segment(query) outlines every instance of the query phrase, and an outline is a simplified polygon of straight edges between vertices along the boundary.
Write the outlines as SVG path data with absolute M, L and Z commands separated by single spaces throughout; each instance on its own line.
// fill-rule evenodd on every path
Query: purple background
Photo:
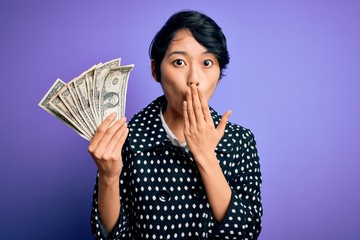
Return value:
M 121 57 L 123 65 L 134 63 L 135 67 L 130 76 L 126 114 L 129 118 L 161 93 L 160 86 L 151 79 L 147 50 L 153 36 L 173 12 L 189 8 L 203 11 L 219 23 L 227 37 L 231 59 L 227 71 L 210 104 L 221 113 L 229 109 L 234 110 L 230 120 L 253 130 L 257 140 L 262 165 L 263 181 L 262 193 L 264 209 L 262 240 L 347 239 L 355 239 L 359 232 L 360 197 L 359 176 L 360 108 L 360 2 L 356 0 L 254 1 L 170 1 L 162 0 L 140 1 L 22 1 L 0 0 L 0 61 L 1 70 L 0 90 L 1 117 L 0 186 L 0 239 L 91 239 L 89 220 L 92 190 L 95 178 L 96 167 L 87 151 L 88 142 L 36 105 L 58 76 L 67 82 L 94 64 Z

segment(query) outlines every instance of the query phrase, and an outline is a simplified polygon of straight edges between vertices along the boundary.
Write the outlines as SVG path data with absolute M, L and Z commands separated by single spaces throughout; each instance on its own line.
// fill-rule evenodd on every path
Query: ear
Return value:
M 155 62 L 153 58 L 151 61 L 151 69 L 153 78 L 156 82 L 160 82 L 158 78 L 157 77 L 155 70 Z

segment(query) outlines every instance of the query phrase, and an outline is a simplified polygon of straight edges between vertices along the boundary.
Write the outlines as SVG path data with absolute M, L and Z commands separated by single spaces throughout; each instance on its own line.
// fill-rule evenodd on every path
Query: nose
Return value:
M 199 86 L 201 77 L 201 69 L 195 65 L 194 67 L 194 65 L 190 67 L 189 72 L 188 79 L 187 83 L 189 87 L 190 86 L 193 84 L 196 84 L 194 85 Z

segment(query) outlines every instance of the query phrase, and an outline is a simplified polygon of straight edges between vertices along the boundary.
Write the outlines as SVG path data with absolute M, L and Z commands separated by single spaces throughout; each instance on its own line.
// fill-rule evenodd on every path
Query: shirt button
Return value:
M 166 190 L 163 190 L 158 193 L 158 197 L 159 201 L 164 202 L 165 202 L 169 201 L 171 197 L 170 193 Z
M 195 197 L 193 198 L 201 198 L 202 194 L 202 190 L 199 188 L 192 188 L 191 190 L 191 194 Z
M 164 151 L 164 147 L 162 143 L 158 145 L 155 150 L 158 154 L 162 154 Z

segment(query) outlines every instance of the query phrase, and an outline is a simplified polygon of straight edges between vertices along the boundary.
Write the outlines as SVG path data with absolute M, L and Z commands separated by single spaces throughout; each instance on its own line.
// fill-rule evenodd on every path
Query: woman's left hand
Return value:
M 198 88 L 195 84 L 192 84 L 186 96 L 186 101 L 183 102 L 184 131 L 184 135 L 188 146 L 194 157 L 196 161 L 203 159 L 208 159 L 208 157 L 212 157 L 214 155 L 214 151 L 217 145 L 223 136 L 227 121 L 228 121 L 231 111 L 227 111 L 222 117 L 220 122 L 216 128 L 215 127 L 209 108 L 207 100 L 203 94 Z

